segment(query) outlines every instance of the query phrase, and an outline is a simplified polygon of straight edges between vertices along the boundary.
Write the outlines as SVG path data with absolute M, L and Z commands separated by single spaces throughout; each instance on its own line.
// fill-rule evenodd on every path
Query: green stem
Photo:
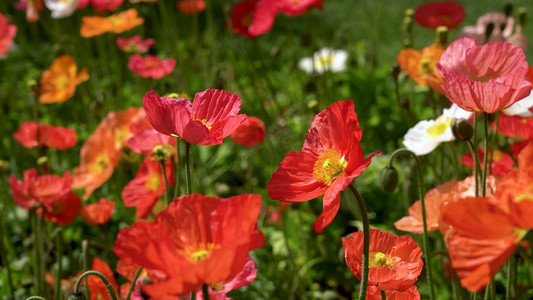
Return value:
M 185 152 L 185 163 L 184 161 L 185 167 L 185 172 L 186 190 L 186 194 L 190 194 L 192 189 L 191 186 L 191 180 L 190 161 L 190 150 L 191 144 L 187 142 L 185 142 L 186 147 Z
M 60 298 L 61 292 L 61 284 L 62 260 L 62 230 L 59 226 L 57 233 L 56 234 L 56 243 L 57 261 L 58 267 L 55 284 L 55 300 L 59 300 L 61 297 Z
M 174 197 L 178 197 L 180 192 L 181 183 L 180 179 L 181 171 L 181 160 L 179 156 L 180 142 L 181 139 L 178 137 L 176 137 L 176 161 L 177 159 L 176 168 L 176 172 L 175 170 L 176 176 L 176 181 L 174 193 Z
M 363 243 L 362 266 L 361 284 L 360 291 L 359 300 L 365 300 L 367 291 L 368 280 L 369 262 L 370 231 L 368 215 L 364 201 L 362 197 L 352 182 L 349 187 L 355 198 L 357 202 L 361 216 L 361 220 L 363 224 L 363 230 L 364 238 Z
M 485 291 L 484 298 L 482 299 L 487 300 L 492 299 L 490 290 L 491 290 L 492 281 L 486 286 Z
M 418 192 L 421 205 L 422 218 L 423 222 L 423 240 L 424 256 L 426 260 L 427 276 L 429 287 L 429 292 L 431 300 L 435 299 L 434 292 L 432 276 L 429 247 L 427 224 L 426 212 L 424 196 L 422 182 L 422 175 L 419 158 L 411 151 L 405 148 L 394 151 L 389 159 L 389 167 L 392 167 L 392 163 L 395 157 L 403 153 L 409 154 L 415 160 L 416 164 L 417 172 Z
M 130 287 L 127 294 L 126 299 L 126 300 L 130 300 L 131 294 L 136 284 L 137 279 L 139 276 L 143 268 L 141 267 L 139 267 L 135 273 L 130 285 Z
M 473 149 L 473 158 L 475 167 L 474 172 L 475 178 L 477 183 L 478 179 L 482 176 L 481 172 L 477 172 L 479 163 L 478 159 L 477 144 L 477 135 L 476 135 L 478 124 L 477 126 L 478 120 L 478 116 L 477 112 L 474 112 L 473 127 L 473 133 L 474 131 L 472 147 Z M 480 185 L 476 186 L 475 196 L 477 197 L 479 194 L 479 186 Z
M 475 184 L 475 196 L 477 197 L 479 193 L 479 185 L 478 174 L 480 174 L 481 173 L 479 163 L 477 160 L 477 150 L 476 152 L 472 142 L 469 140 L 468 139 L 467 144 L 472 154 L 473 158 L 473 162 L 474 164 L 473 169 Z
M 170 191 L 169 188 L 167 174 L 165 165 L 165 161 L 164 159 L 160 161 L 160 164 L 164 178 L 165 186 L 165 199 L 166 205 L 167 207 L 170 203 L 169 202 L 170 197 L 169 196 Z
M 386 294 L 384 290 L 379 291 L 381 292 L 381 296 L 382 300 L 386 300 Z
M 81 284 L 84 278 L 92 275 L 95 276 L 99 277 L 104 283 L 107 291 L 112 300 L 118 300 L 114 290 L 111 284 L 107 278 L 101 273 L 97 271 L 91 270 L 92 271 L 87 271 L 85 272 L 77 279 L 73 293 L 75 294 L 79 294 L 80 290 Z
M 203 284 L 202 289 L 203 300 L 209 300 L 209 295 L 208 286 L 207 284 Z
M 2 263 L 5 267 L 7 274 L 8 283 L 11 299 L 15 299 L 14 293 L 14 289 L 11 274 L 11 268 L 7 259 L 7 252 L 4 246 L 4 242 L 3 223 L 3 217 L 1 212 L 0 214 L 0 256 L 2 260 Z
M 517 294 L 516 291 L 516 286 L 517 264 L 517 260 L 516 256 L 512 255 L 508 261 L 507 283 L 506 296 L 506 300 L 516 299 Z
M 33 221 L 32 222 L 32 230 L 34 239 L 33 240 L 34 260 L 35 274 L 35 278 L 37 289 L 37 294 L 44 295 L 43 286 L 44 281 L 42 277 L 40 276 L 42 272 L 41 273 L 41 268 L 42 264 L 41 261 L 42 259 L 40 246 L 42 245 L 40 241 L 41 237 L 39 227 L 39 223 L 40 217 L 37 215 L 36 210 L 32 210 L 32 213 L 31 213 Z
M 89 241 L 84 239 L 81 246 L 82 248 L 83 269 L 84 272 L 89 270 L 89 257 L 88 255 Z M 85 295 L 89 300 L 90 298 L 90 296 L 87 281 L 84 286 L 85 286 Z
M 484 125 L 484 132 L 485 144 L 484 158 L 483 167 L 482 178 L 481 182 L 482 196 L 485 197 L 486 193 L 486 185 L 487 171 L 488 159 L 489 145 L 488 124 L 488 120 L 489 116 L 488 113 L 483 113 Z
M 39 296 L 31 296 L 26 299 L 27 300 L 46 300 L 46 298 Z

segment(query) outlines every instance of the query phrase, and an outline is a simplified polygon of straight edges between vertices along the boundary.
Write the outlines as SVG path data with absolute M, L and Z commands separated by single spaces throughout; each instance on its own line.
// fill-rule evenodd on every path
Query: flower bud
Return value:
M 77 293 L 72 292 L 68 295 L 66 299 L 69 300 L 86 300 L 86 298 L 84 294 L 81 291 Z
M 435 44 L 443 48 L 446 48 L 448 41 L 448 28 L 445 26 L 440 26 L 436 28 Z
M 382 170 L 381 175 L 381 182 L 382 188 L 386 193 L 390 193 L 394 192 L 398 184 L 398 179 L 399 179 L 397 170 L 394 167 L 388 166 Z
M 517 15 L 518 25 L 522 28 L 524 28 L 525 27 L 527 11 L 525 7 L 521 7 L 517 9 Z
M 458 119 L 454 118 L 451 122 L 451 128 L 452 132 L 457 140 L 466 141 L 471 139 L 473 135 L 473 128 L 471 124 L 465 119 Z

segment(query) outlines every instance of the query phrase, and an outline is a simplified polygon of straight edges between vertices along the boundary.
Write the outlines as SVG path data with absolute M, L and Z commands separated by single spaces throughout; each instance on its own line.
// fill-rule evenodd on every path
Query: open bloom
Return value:
M 530 94 L 531 90 L 531 83 L 526 80 L 528 69 L 528 64 L 521 48 L 508 43 L 489 43 L 478 47 L 475 40 L 470 38 L 463 38 L 452 43 L 443 53 L 437 67 L 445 83 L 442 87 L 444 94 L 453 102 L 463 109 L 469 111 L 493 113 L 505 109 Z
M 291 202 L 297 202 L 308 201 L 323 194 L 323 212 L 314 223 L 315 232 L 321 232 L 334 218 L 340 206 L 340 192 L 348 186 L 354 178 L 360 175 L 370 163 L 374 153 L 365 159 L 360 144 L 362 134 L 357 115 L 354 111 L 354 103 L 350 100 L 336 102 L 314 117 L 309 131 L 306 136 L 305 142 L 301 151 L 292 151 L 288 153 L 281 163 L 279 168 L 273 175 L 267 186 L 268 193 L 272 199 Z
M 152 284 L 141 284 L 143 291 L 152 297 L 159 299 L 176 299 L 200 288 L 205 284 L 214 286 L 233 277 L 241 271 L 245 265 L 250 251 L 264 245 L 264 235 L 257 229 L 257 218 L 261 209 L 261 195 L 246 194 L 224 199 L 194 194 L 178 197 L 164 210 L 157 215 L 154 222 L 137 221 L 131 227 L 122 229 L 117 236 L 114 249 L 118 257 L 126 263 L 136 263 L 145 269 Z
M 428 2 L 417 7 L 414 14 L 414 19 L 420 26 L 432 29 L 435 29 L 440 26 L 445 26 L 449 29 L 452 29 L 460 25 L 466 16 L 463 6 L 460 3 L 452 1 L 445 1 L 443 2 Z
M 115 207 L 115 202 L 111 200 L 107 200 L 101 197 L 97 203 L 89 204 L 82 207 L 81 212 L 82 216 L 88 224 L 93 225 L 101 225 L 106 223 L 111 217 L 114 211 Z
M 10 47 L 13 41 L 17 31 L 17 27 L 13 24 L 9 24 L 6 18 L 0 12 L 0 57 L 9 50 Z
M 221 144 L 224 138 L 228 136 L 246 119 L 246 115 L 242 114 L 238 114 L 242 100 L 234 94 L 221 90 L 209 89 L 202 92 L 196 93 L 195 97 L 192 103 L 186 98 L 178 98 L 160 97 L 153 91 L 148 92 L 143 98 L 143 105 L 146 111 L 147 116 L 153 128 L 163 134 L 176 136 L 181 138 L 189 143 L 201 145 L 214 145 Z
M 456 140 L 451 129 L 451 122 L 453 118 L 464 119 L 468 119 L 473 113 L 463 110 L 454 104 L 449 108 L 443 110 L 443 114 L 435 120 L 426 120 L 418 122 L 413 128 L 409 129 L 404 138 L 403 144 L 404 144 L 406 148 L 413 152 L 418 156 L 427 154 L 431 152 L 442 142 L 446 142 Z
M 13 133 L 13 137 L 26 148 L 31 148 L 39 146 L 39 145 L 53 148 L 59 150 L 65 150 L 74 146 L 77 141 L 76 133 L 73 129 L 42 124 L 38 124 L 34 121 L 29 121 L 20 125 L 17 132 Z M 37 135 L 39 138 L 37 141 Z
M 348 56 L 346 51 L 342 50 L 337 50 L 329 48 L 323 48 L 318 51 L 314 53 L 312 58 L 307 57 L 300 60 L 299 63 L 299 68 L 303 70 L 309 74 L 322 74 L 328 71 L 335 73 L 341 72 L 346 70 L 346 60 Z
M 80 31 L 81 36 L 87 38 L 103 34 L 108 32 L 117 33 L 121 33 L 144 23 L 144 19 L 139 17 L 136 9 L 133 8 L 107 17 L 91 16 L 84 16 L 82 19 L 82 25 Z
M 128 67 L 130 70 L 144 78 L 148 78 L 159 79 L 171 73 L 174 68 L 176 63 L 175 59 L 160 59 L 159 57 L 150 55 L 144 57 L 136 54 L 131 56 L 128 63 Z
M 120 49 L 126 52 L 131 53 L 144 53 L 148 52 L 151 47 L 152 47 L 154 43 L 154 39 L 150 38 L 143 40 L 140 35 L 135 35 L 130 38 L 126 38 L 118 37 L 116 41 Z
M 89 79 L 89 75 L 86 68 L 83 69 L 77 74 L 77 65 L 73 58 L 69 55 L 62 55 L 54 60 L 49 68 L 45 71 L 43 73 L 40 80 L 40 92 L 39 99 L 40 103 L 48 104 L 51 103 L 64 102 L 73 96 L 77 85 Z
M 77 10 L 78 6 L 78 0 L 44 0 L 44 3 L 47 8 L 51 11 L 51 16 L 55 19 L 67 17 L 71 15 Z
M 264 122 L 260 119 L 256 117 L 248 116 L 245 121 L 238 126 L 235 131 L 231 134 L 231 138 L 235 143 L 245 147 L 253 147 L 258 144 L 263 143 L 266 133 Z
M 189 15 L 199 14 L 205 10 L 206 4 L 204 0 L 178 0 L 176 3 L 178 10 L 184 14 Z
M 442 94 L 441 86 L 444 82 L 442 78 L 436 69 L 436 65 L 442 55 L 444 48 L 434 44 L 419 51 L 410 48 L 404 49 L 397 55 L 397 61 L 401 69 L 420 85 L 429 87 L 439 93 Z
M 398 236 L 391 233 L 373 229 L 370 229 L 370 246 L 369 261 L 368 282 L 369 286 L 376 286 L 382 290 L 398 290 L 403 291 L 413 286 L 421 272 L 424 264 L 421 258 L 422 252 L 418 244 L 409 236 Z M 363 231 L 358 231 L 342 239 L 346 262 L 352 273 L 361 281 L 362 265 Z

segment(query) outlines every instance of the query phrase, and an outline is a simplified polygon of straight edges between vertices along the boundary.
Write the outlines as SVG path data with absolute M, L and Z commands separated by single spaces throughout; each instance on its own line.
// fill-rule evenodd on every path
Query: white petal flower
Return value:
M 341 72 L 346 70 L 346 61 L 348 56 L 346 51 L 342 50 L 337 50 L 329 48 L 323 48 L 313 54 L 313 58 L 306 57 L 300 60 L 299 65 L 300 69 L 304 70 L 307 74 L 322 74 L 327 71 L 335 73 Z
M 61 18 L 67 17 L 71 15 L 76 11 L 78 4 L 79 0 L 44 0 L 44 2 L 46 6 L 51 12 L 51 16 L 56 19 Z
M 427 154 L 431 152 L 442 142 L 453 141 L 455 138 L 451 129 L 451 122 L 453 118 L 461 118 L 468 119 L 473 113 L 464 110 L 460 108 L 455 103 L 449 108 L 443 110 L 443 114 L 435 120 L 426 120 L 418 122 L 413 128 L 409 129 L 404 138 L 403 145 L 418 156 Z
M 530 95 L 514 103 L 514 104 L 507 108 L 503 110 L 503 114 L 504 113 L 508 115 L 518 115 L 522 117 L 533 117 L 533 113 L 528 109 L 532 107 L 533 107 L 533 93 L 530 94 Z

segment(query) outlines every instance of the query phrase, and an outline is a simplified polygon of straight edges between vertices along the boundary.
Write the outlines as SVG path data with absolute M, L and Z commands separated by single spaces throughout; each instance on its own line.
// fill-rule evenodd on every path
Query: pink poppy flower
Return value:
M 153 128 L 163 134 L 175 136 L 179 137 L 192 144 L 205 145 L 214 145 L 221 144 L 224 138 L 232 134 L 235 130 L 246 118 L 246 114 L 238 114 L 242 100 L 234 94 L 221 90 L 209 89 L 202 92 L 196 93 L 195 97 L 192 103 L 186 98 L 178 98 L 160 97 L 153 91 L 148 92 L 143 98 L 143 105 L 146 111 L 147 116 Z
M 123 4 L 124 0 L 90 0 L 91 4 L 94 8 L 95 10 L 100 12 L 107 11 L 114 11 Z
M 475 26 L 466 26 L 459 32 L 458 37 L 460 38 L 467 37 L 474 38 L 479 45 L 489 42 L 505 42 L 509 37 L 510 39 L 514 26 L 514 19 L 505 15 L 504 13 L 496 12 L 489 12 L 478 18 Z M 487 39 L 487 32 L 489 25 L 493 28 L 490 35 Z
M 463 38 L 452 43 L 443 53 L 440 60 L 437 64 L 437 68 L 445 82 L 442 86 L 443 92 L 449 99 L 463 109 L 469 111 L 493 113 L 505 109 L 528 95 L 531 91 L 531 83 L 526 80 L 528 69 L 528 64 L 521 48 L 508 43 L 489 43 L 478 47 L 475 40 L 471 38 Z
M 118 37 L 116 41 L 119 48 L 125 52 L 130 53 L 144 53 L 148 52 L 154 43 L 154 39 L 150 38 L 143 40 L 140 35 L 135 35 L 130 38 L 126 38 Z
M 292 0 L 278 0 L 276 3 L 278 10 L 288 16 L 298 16 L 304 13 L 308 10 L 312 8 L 317 8 L 322 9 L 322 3 L 326 0 L 300 0 L 296 1 Z M 272 5 L 270 0 L 259 0 L 259 2 L 269 3 L 271 5 Z
M 170 58 L 168 59 L 161 59 L 156 56 L 151 56 L 151 55 L 143 57 L 139 55 L 135 54 L 135 55 L 130 56 L 128 67 L 130 70 L 144 78 L 148 78 L 159 79 L 171 73 L 175 67 L 176 61 Z
M 13 41 L 17 31 L 17 27 L 15 25 L 9 24 L 9 23 L 5 17 L 0 13 L 0 56 L 1 56 L 8 51 Z
M 446 26 L 448 29 L 452 29 L 456 27 L 463 21 L 466 16 L 463 6 L 459 3 L 452 1 L 447 1 L 443 2 L 428 2 L 417 7 L 414 14 L 414 19 L 420 26 L 432 29 L 435 29 L 440 26 Z
M 144 130 L 136 134 L 128 140 L 128 145 L 134 152 L 148 155 L 152 155 L 158 146 L 169 149 L 171 154 L 173 151 L 173 145 L 175 145 L 175 139 L 174 137 L 162 134 L 157 131 L 153 129 Z

